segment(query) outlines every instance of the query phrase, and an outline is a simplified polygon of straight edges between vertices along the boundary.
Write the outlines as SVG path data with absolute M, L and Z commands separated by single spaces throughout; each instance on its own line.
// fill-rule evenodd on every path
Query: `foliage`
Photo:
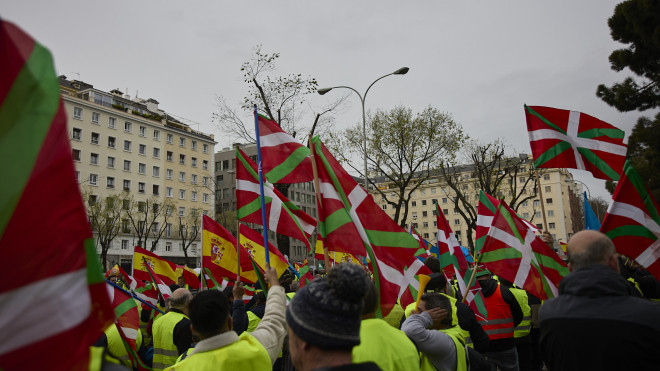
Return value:
M 638 81 L 632 77 L 628 77 L 622 82 L 608 87 L 602 84 L 598 86 L 596 95 L 608 104 L 615 107 L 620 111 L 645 110 L 659 107 L 660 98 L 660 2 L 652 0 L 627 0 L 617 5 L 613 15 L 608 21 L 612 38 L 616 41 L 626 44 L 626 48 L 616 50 L 611 53 L 609 59 L 612 69 L 619 72 L 627 68 L 642 79 Z
M 644 117 L 640 117 L 629 138 L 627 158 L 630 160 L 644 182 L 656 200 L 660 201 L 660 114 L 657 114 L 654 120 Z

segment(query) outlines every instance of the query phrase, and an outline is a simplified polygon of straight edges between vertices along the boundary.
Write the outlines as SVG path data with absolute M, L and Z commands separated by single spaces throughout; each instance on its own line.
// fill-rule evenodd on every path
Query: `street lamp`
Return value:
M 380 77 L 371 83 L 362 96 L 356 89 L 346 86 L 338 86 L 327 88 L 317 89 L 318 94 L 323 95 L 335 88 L 344 88 L 349 89 L 356 93 L 359 97 L 361 101 L 362 107 L 363 129 L 363 138 L 364 160 L 364 189 L 368 192 L 367 162 L 367 149 L 366 126 L 365 104 L 365 100 L 368 92 L 373 85 L 380 80 L 388 76 L 393 75 L 405 75 L 409 71 L 409 67 L 403 67 L 393 72 Z

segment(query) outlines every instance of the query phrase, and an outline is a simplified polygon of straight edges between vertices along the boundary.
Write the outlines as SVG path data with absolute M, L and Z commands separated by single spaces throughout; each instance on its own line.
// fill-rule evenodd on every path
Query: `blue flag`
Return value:
M 586 192 L 584 192 L 584 205 L 585 225 L 585 229 L 592 230 L 596 230 L 596 231 L 600 230 L 601 224 L 594 212 L 588 201 Z

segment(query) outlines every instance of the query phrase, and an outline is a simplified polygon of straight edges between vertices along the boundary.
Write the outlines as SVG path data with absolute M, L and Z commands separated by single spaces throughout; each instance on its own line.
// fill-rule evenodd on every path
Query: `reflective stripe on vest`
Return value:
M 154 345 L 153 360 L 153 370 L 156 371 L 162 370 L 174 364 L 179 356 L 178 350 L 175 344 L 174 345 L 173 334 L 174 328 L 182 319 L 187 318 L 184 314 L 170 311 L 154 320 L 153 329 L 153 341 Z
M 497 288 L 493 294 L 488 297 L 484 297 L 484 303 L 487 309 L 487 320 L 478 321 L 488 336 L 490 340 L 502 339 L 507 338 L 512 338 L 514 334 L 513 317 L 508 303 L 505 302 L 501 296 L 500 285 L 498 284 Z
M 523 318 L 521 322 L 514 329 L 514 338 L 521 338 L 526 336 L 530 334 L 531 330 L 531 308 L 528 303 L 528 295 L 524 290 L 517 288 L 510 288 L 510 290 L 516 299 L 523 313 Z

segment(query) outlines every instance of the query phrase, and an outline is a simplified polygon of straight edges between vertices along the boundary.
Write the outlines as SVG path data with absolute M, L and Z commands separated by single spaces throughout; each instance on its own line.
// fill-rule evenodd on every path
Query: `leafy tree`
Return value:
M 656 200 L 660 202 L 660 114 L 657 114 L 654 120 L 644 117 L 640 117 L 629 138 L 627 158 L 630 160 L 644 182 Z
M 452 119 L 450 115 L 430 106 L 415 115 L 410 108 L 397 107 L 389 111 L 379 111 L 367 120 L 367 160 L 369 173 L 378 175 L 380 183 L 384 181 L 389 183 L 388 189 L 374 188 L 379 194 L 395 211 L 394 220 L 402 226 L 406 224 L 408 213 L 408 205 L 412 194 L 431 174 L 429 169 L 437 168 L 443 159 L 452 158 L 464 142 L 466 138 L 461 126 Z M 350 163 L 351 158 L 364 159 L 363 129 L 361 124 L 344 131 L 341 136 L 336 136 L 332 145 L 335 148 L 342 148 L 342 151 L 334 151 L 338 158 L 363 176 L 360 167 Z M 375 185 L 375 179 L 368 178 L 371 185 Z
M 619 72 L 627 68 L 641 79 L 638 80 L 632 77 L 628 77 L 622 82 L 608 87 L 602 84 L 598 86 L 596 95 L 608 104 L 623 112 L 627 111 L 638 110 L 642 111 L 658 107 L 660 100 L 660 2 L 651 0 L 628 0 L 617 5 L 613 15 L 608 21 L 613 40 L 626 44 L 625 48 L 616 50 L 611 53 L 609 59 L 612 69 Z
M 178 237 L 181 241 L 185 259 L 186 265 L 193 266 L 189 260 L 188 250 L 192 244 L 194 242 L 198 239 L 201 226 L 201 209 L 197 208 L 193 208 L 189 210 L 188 214 L 183 216 L 179 215 L 178 218 L 178 223 L 176 231 Z
M 122 197 L 116 194 L 109 196 L 104 199 L 100 199 L 95 196 L 91 196 L 90 192 L 83 192 L 84 196 L 88 201 L 85 205 L 91 228 L 95 236 L 96 244 L 101 246 L 101 262 L 104 268 L 107 269 L 106 265 L 107 261 L 107 254 L 112 242 L 120 231 L 120 223 L 122 211 Z
M 536 197 L 538 180 L 533 169 L 532 162 L 527 156 L 515 156 L 506 154 L 507 146 L 499 139 L 490 143 L 482 144 L 475 142 L 466 145 L 462 151 L 463 155 L 468 159 L 470 165 L 461 166 L 449 163 L 443 163 L 438 167 L 441 177 L 455 196 L 452 200 L 455 206 L 455 210 L 461 215 L 468 229 L 467 234 L 469 247 L 473 250 L 474 246 L 473 235 L 476 229 L 478 203 L 480 190 L 499 199 L 503 199 L 516 212 L 521 204 Z M 524 182 L 519 182 L 519 178 L 525 178 Z

